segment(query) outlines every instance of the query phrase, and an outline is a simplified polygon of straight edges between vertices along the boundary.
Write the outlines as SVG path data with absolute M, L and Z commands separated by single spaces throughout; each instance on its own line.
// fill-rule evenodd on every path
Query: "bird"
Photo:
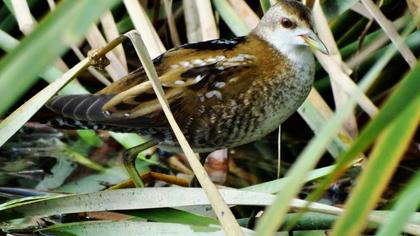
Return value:
M 281 0 L 269 9 L 257 25 L 248 35 L 227 39 L 217 39 L 181 45 L 162 54 L 153 60 L 171 110 L 183 133 L 195 152 L 202 153 L 227 148 L 231 148 L 258 140 L 274 130 L 293 113 L 298 109 L 310 92 L 315 75 L 315 62 L 312 50 L 328 53 L 325 46 L 313 30 L 313 23 L 310 9 L 298 1 L 292 0 Z M 162 110 L 144 69 L 140 67 L 95 94 L 75 95 L 62 95 L 54 97 L 47 103 L 47 107 L 64 118 L 56 121 L 55 125 L 79 128 L 102 129 L 119 132 L 134 132 L 139 134 L 151 143 L 145 147 L 156 145 L 163 150 L 173 152 L 181 151 L 179 144 Z

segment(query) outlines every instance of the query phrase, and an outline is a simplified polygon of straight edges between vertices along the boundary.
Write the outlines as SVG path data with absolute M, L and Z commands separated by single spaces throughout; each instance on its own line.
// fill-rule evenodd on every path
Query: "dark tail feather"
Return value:
M 46 124 L 52 127 L 59 129 L 82 129 L 103 130 L 107 130 L 115 132 L 133 133 L 138 132 L 138 131 L 139 130 L 134 127 L 124 127 L 111 124 L 101 124 L 90 121 L 75 120 L 70 118 L 60 117 L 58 117 L 47 121 Z
M 106 120 L 107 118 L 102 110 L 103 105 L 113 97 L 113 95 L 104 95 L 100 94 L 96 95 L 66 95 L 54 97 L 51 101 L 45 105 L 55 112 L 63 116 L 74 119 L 78 120 L 89 121 L 97 121 Z
M 70 118 L 62 117 L 58 117 L 47 121 L 46 124 L 52 127 L 62 129 L 91 129 L 95 130 L 102 129 L 106 129 L 105 125 L 98 124 L 91 122 L 87 121 L 75 120 Z

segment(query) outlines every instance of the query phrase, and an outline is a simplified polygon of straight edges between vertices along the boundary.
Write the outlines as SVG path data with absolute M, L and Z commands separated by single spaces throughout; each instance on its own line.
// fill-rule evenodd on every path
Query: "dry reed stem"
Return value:
M 259 18 L 257 15 L 249 6 L 244 0 L 228 0 L 228 1 L 237 14 L 241 16 L 244 22 L 251 28 L 255 28 L 258 23 L 259 19 Z
M 97 79 L 105 85 L 109 85 L 111 82 L 102 74 L 92 67 L 87 67 L 88 71 Z M 80 50 L 76 45 L 73 44 L 69 46 L 76 55 L 80 61 L 84 60 L 86 58 L 85 57 Z M 58 64 L 60 69 L 61 67 L 63 71 L 67 71 L 68 69 L 67 67 L 61 59 L 59 59 L 57 64 Z M 53 0 L 49 0 L 47 1 L 50 9 L 52 12 L 55 8 L 55 3 Z M 63 66 L 62 64 L 64 64 L 64 68 Z
M 399 51 L 402 56 L 406 61 L 409 64 L 410 68 L 414 68 L 417 62 L 417 60 L 412 51 L 407 46 L 402 38 L 398 33 L 395 27 L 392 22 L 388 20 L 380 10 L 375 4 L 375 3 L 370 0 L 361 0 L 362 3 L 373 17 L 376 21 L 382 28 L 383 30 L 388 36 Z
M 37 22 L 36 21 L 32 15 L 29 7 L 26 0 L 12 0 L 11 2 L 13 10 L 15 13 L 15 17 L 18 24 L 19 28 L 24 35 L 26 36 L 30 34 L 35 28 L 37 26 Z M 56 63 L 55 61 L 57 67 L 62 71 L 67 71 L 68 69 L 67 65 L 66 65 L 62 59 L 57 59 Z
M 304 200 L 298 199 L 293 199 L 290 204 L 293 208 L 298 209 L 306 209 L 315 212 L 323 213 L 333 215 L 340 216 L 344 213 L 344 209 L 337 207 L 325 204 L 314 202 L 309 202 Z M 368 222 L 380 224 L 383 224 L 386 220 L 387 217 L 374 212 L 370 212 L 368 216 Z M 404 225 L 404 232 L 409 233 L 416 235 L 420 232 L 420 226 L 416 224 L 410 223 L 408 223 Z
M 339 83 L 343 93 L 352 94 L 352 91 L 358 90 L 360 89 L 337 65 L 333 59 L 321 53 L 317 52 L 315 54 L 323 67 L 330 75 L 331 80 Z M 378 111 L 378 109 L 368 97 L 361 91 L 361 96 L 356 98 L 357 102 L 362 109 L 372 118 Z
M 214 13 L 209 0 L 199 0 L 195 2 L 195 8 L 199 21 L 198 29 L 200 41 L 204 41 L 219 38 L 219 34 L 214 17 Z M 206 158 L 212 157 L 215 153 L 218 155 L 225 155 L 224 158 L 228 159 L 228 152 L 226 148 L 222 150 L 218 150 L 211 153 Z M 207 164 L 204 164 L 204 168 L 206 168 Z M 200 7 L 196 7 L 198 3 Z M 212 174 L 209 171 L 208 174 Z
M 366 18 L 370 20 L 373 19 L 372 15 L 370 14 L 364 6 L 364 5 L 359 2 L 358 2 L 354 4 L 351 8 L 353 11 Z
M 215 39 L 219 38 L 219 32 L 217 29 L 213 11 L 210 0 L 196 0 L 196 6 L 200 24 L 200 28 L 202 40 L 206 40 Z
M 132 21 L 134 25 L 136 30 L 140 33 L 143 40 L 151 57 L 154 58 L 166 51 L 166 50 L 154 28 L 149 19 L 146 13 L 140 4 L 137 0 L 122 0 Z
M 169 27 L 171 40 L 175 47 L 177 47 L 180 45 L 180 41 L 178 31 L 176 27 L 175 21 L 172 9 L 173 1 L 171 0 L 163 0 L 165 13 L 166 13 L 167 21 Z
M 183 0 L 184 12 L 184 17 L 186 26 L 187 36 L 188 42 L 192 43 L 202 41 L 202 37 L 199 18 L 195 0 Z
M 412 16 L 414 17 L 417 22 L 416 23 L 417 29 L 420 29 L 420 1 L 416 0 L 406 0 L 409 10 Z
M 328 22 L 325 16 L 322 11 L 319 1 L 315 1 L 314 6 L 312 11 L 313 13 L 316 28 L 318 29 L 318 34 L 321 39 L 324 43 L 329 51 L 330 55 L 326 56 L 332 59 L 328 62 L 323 61 L 322 57 L 318 57 L 319 53 L 315 54 L 322 65 L 325 66 L 326 63 L 335 62 L 335 64 L 340 67 L 340 71 L 350 74 L 350 69 L 346 66 L 342 60 L 340 53 L 328 24 Z M 349 97 L 349 94 L 344 92 L 344 90 L 342 87 L 342 81 L 337 79 L 336 75 L 327 70 L 331 80 L 331 85 L 333 93 L 335 104 L 337 108 L 338 108 L 345 104 Z M 353 113 L 351 113 L 344 122 L 343 126 L 352 137 L 354 137 L 357 135 L 358 131 L 356 119 Z
M 306 101 L 306 102 L 311 103 L 313 107 L 315 107 L 320 114 L 323 118 L 323 120 L 329 120 L 333 116 L 334 112 L 330 109 L 328 105 L 316 89 L 313 87 L 310 92 Z M 316 120 L 318 123 L 323 121 L 319 121 L 316 119 L 312 119 L 312 117 L 307 115 L 302 115 L 304 112 L 305 106 L 301 106 L 298 110 L 299 113 L 305 121 L 316 134 L 323 128 L 323 125 L 314 123 L 313 120 Z M 346 130 L 342 129 L 338 132 L 337 136 L 341 142 L 345 145 L 350 145 L 352 141 L 352 137 L 351 137 Z M 328 145 L 327 148 L 330 154 L 336 157 L 339 155 L 337 148 L 332 145 Z M 360 154 L 359 157 L 364 158 L 364 154 Z
M 187 167 L 184 163 L 182 163 L 176 155 L 173 156 L 169 157 L 167 160 L 168 165 L 170 168 L 171 169 L 181 173 L 184 174 L 191 176 L 195 174 L 191 171 L 191 169 Z
M 175 120 L 174 116 L 170 110 L 168 102 L 165 98 L 163 89 L 162 87 L 156 71 L 145 46 L 138 34 L 132 31 L 124 34 L 131 39 L 148 77 L 158 98 L 159 102 L 178 141 L 189 163 L 206 194 L 221 224 L 224 231 L 227 235 L 243 235 L 239 225 L 229 208 L 224 201 L 221 195 L 218 191 L 216 187 L 211 181 L 205 170 L 199 161 L 196 155 L 193 151 Z
M 0 147 L 11 137 L 45 104 L 48 100 L 77 75 L 80 71 L 89 66 L 89 60 L 85 59 L 77 64 L 65 73 L 59 78 L 44 88 L 34 96 L 32 97 L 17 109 L 15 110 L 7 117 L 0 123 L 0 130 L 2 131 L 2 135 L 0 135 Z
M 107 58 L 109 59 L 111 63 L 109 65 L 105 67 L 105 69 L 108 73 L 114 82 L 115 81 L 125 76 L 128 72 L 127 71 L 118 58 L 115 53 L 111 51 L 111 52 L 107 54 Z M 101 48 L 108 44 L 107 43 L 96 25 L 91 27 L 88 31 L 86 35 L 86 39 L 92 48 Z
M 349 67 L 353 69 L 355 68 L 370 57 L 378 50 L 385 46 L 389 39 L 385 34 L 382 34 L 377 37 L 375 41 L 365 47 L 359 51 L 347 60 L 346 63 Z
M 12 7 L 19 27 L 20 31 L 26 35 L 30 34 L 37 24 L 34 19 L 30 12 L 30 10 L 26 0 L 11 0 Z
M 103 15 L 100 19 L 100 20 L 106 40 L 109 42 L 116 38 L 120 35 L 112 13 L 108 10 Z M 114 52 L 116 56 L 125 70 L 126 71 L 128 71 L 126 58 L 124 50 L 122 45 L 118 45 L 114 50 Z

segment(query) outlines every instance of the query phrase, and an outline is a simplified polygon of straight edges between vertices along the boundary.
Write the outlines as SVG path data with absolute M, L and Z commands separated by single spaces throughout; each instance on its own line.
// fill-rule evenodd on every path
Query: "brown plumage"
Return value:
M 196 152 L 205 152 L 244 144 L 260 138 L 272 131 L 298 108 L 309 93 L 314 75 L 314 63 L 313 58 L 307 46 L 316 47 L 323 50 L 322 45 L 311 30 L 310 11 L 298 2 L 288 0 L 275 5 L 263 18 L 258 26 L 247 36 L 230 39 L 224 39 L 188 44 L 168 51 L 154 60 L 155 67 L 160 78 L 172 111 L 183 132 Z M 143 69 L 139 68 L 120 80 L 93 95 L 71 95 L 54 97 L 47 105 L 52 110 L 68 118 L 75 120 L 75 125 L 119 131 L 136 132 L 158 143 L 161 148 L 177 152 L 179 147 Z

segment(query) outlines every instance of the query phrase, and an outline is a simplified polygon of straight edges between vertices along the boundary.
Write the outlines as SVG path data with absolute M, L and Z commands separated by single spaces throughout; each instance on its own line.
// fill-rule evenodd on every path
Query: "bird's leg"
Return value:
M 135 167 L 135 161 L 139 153 L 147 149 L 156 145 L 157 143 L 151 140 L 144 143 L 126 150 L 124 151 L 123 155 L 123 159 L 124 165 L 128 173 L 128 174 L 133 181 L 136 187 L 144 187 L 142 181 L 138 172 Z

